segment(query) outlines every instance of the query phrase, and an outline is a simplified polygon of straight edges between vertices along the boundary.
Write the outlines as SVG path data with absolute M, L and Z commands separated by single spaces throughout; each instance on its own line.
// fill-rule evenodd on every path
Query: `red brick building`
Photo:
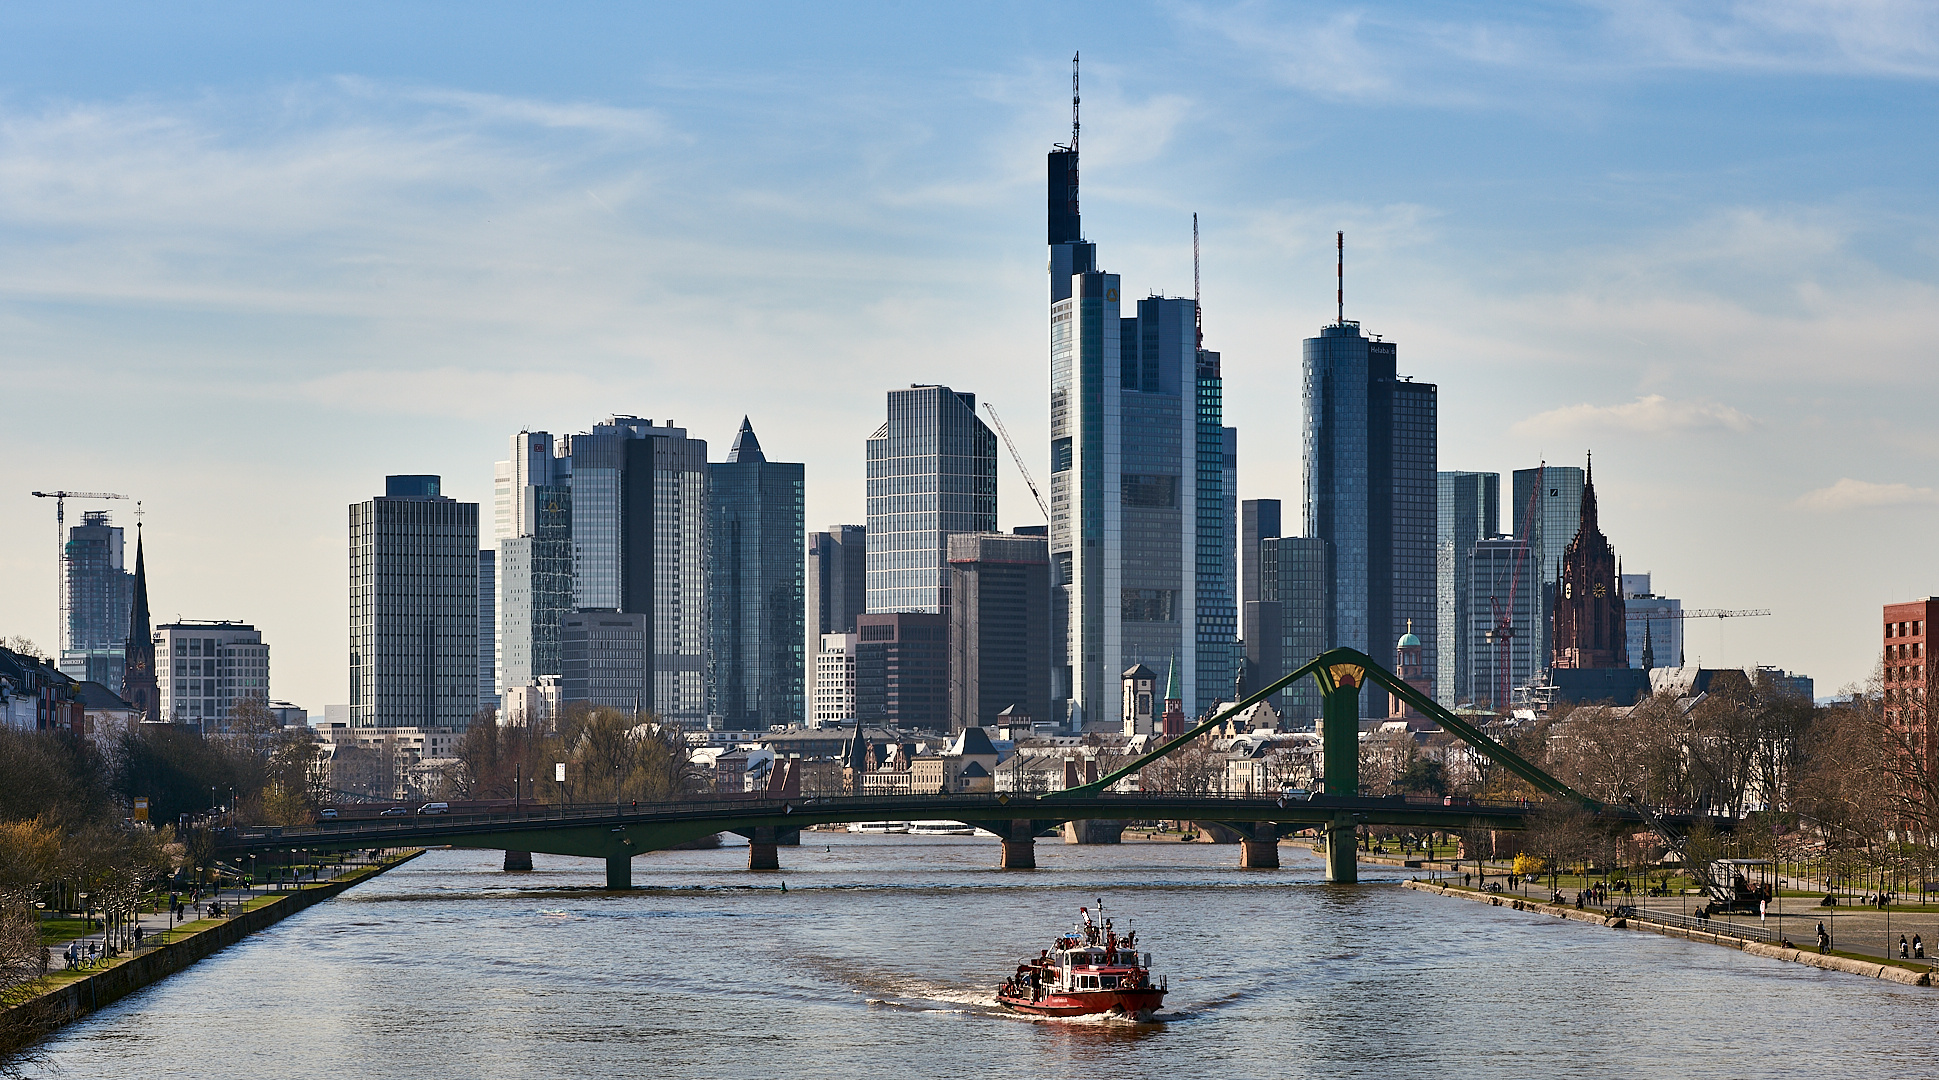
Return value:
M 1935 743 L 1928 712 L 1935 672 L 1927 644 L 1933 617 L 1939 614 L 1939 596 L 1920 600 L 1883 606 L 1883 702 L 1886 718 L 1908 752 L 1917 754 L 1921 761 L 1909 764 L 1915 771 L 1913 780 L 1930 780 L 1939 764 L 1939 744 Z

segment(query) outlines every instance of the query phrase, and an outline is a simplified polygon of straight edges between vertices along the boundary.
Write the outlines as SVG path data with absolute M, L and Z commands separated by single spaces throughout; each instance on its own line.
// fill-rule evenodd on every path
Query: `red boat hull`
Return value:
M 1048 993 L 1036 1000 L 999 994 L 998 1003 L 1012 1010 L 1033 1015 L 1059 1017 L 1117 1014 L 1137 1019 L 1146 1019 L 1161 1006 L 1166 990 L 1151 988 L 1129 990 L 1119 989 Z

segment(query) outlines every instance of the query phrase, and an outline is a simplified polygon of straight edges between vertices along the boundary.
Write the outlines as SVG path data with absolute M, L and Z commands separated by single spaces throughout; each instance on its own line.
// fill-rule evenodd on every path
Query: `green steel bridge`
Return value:
M 1356 882 L 1355 847 L 1360 826 L 1414 826 L 1439 830 L 1523 828 L 1532 815 L 1549 803 L 1572 804 L 1605 819 L 1666 830 L 1688 822 L 1635 807 L 1608 807 L 1569 788 L 1355 650 L 1336 648 L 1094 782 L 1056 792 L 813 797 L 714 797 L 660 805 L 570 808 L 338 821 L 300 828 L 246 828 L 224 831 L 217 848 L 227 858 L 262 852 L 437 845 L 605 859 L 609 889 L 631 888 L 631 859 L 721 832 L 733 832 L 750 840 L 750 870 L 779 869 L 777 847 L 790 843 L 808 826 L 878 820 L 951 820 L 985 829 L 1003 840 L 1003 868 L 1034 868 L 1034 837 L 1061 824 L 1082 821 L 1186 820 L 1220 827 L 1239 834 L 1242 867 L 1278 867 L 1277 841 L 1288 834 L 1317 828 L 1323 836 L 1328 881 Z M 1309 797 L 1113 792 L 1116 783 L 1202 737 L 1272 693 L 1305 676 L 1315 678 L 1322 690 L 1322 786 Z M 1481 802 L 1455 798 L 1368 797 L 1359 794 L 1359 694 L 1370 683 L 1386 689 L 1542 793 L 1541 802 Z

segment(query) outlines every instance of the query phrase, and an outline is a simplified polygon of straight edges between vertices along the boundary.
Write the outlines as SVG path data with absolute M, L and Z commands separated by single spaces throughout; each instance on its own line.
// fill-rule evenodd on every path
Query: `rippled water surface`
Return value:
M 436 851 L 263 932 L 69 1029 L 51 1044 L 42 1075 L 115 1078 L 230 1076 L 405 1078 L 656 1076 L 753 1078 L 976 1077 L 1688 1076 L 1939 1076 L 1939 992 L 1826 972 L 1645 934 L 1618 932 L 1401 890 L 1397 869 L 1364 865 L 1362 886 L 1328 887 L 1311 855 L 1282 846 L 1282 871 L 1238 871 L 1236 847 L 1150 843 L 1080 848 L 1039 840 L 1037 872 L 996 871 L 994 840 L 808 834 L 802 848 L 782 848 L 782 874 L 748 874 L 745 848 L 659 853 L 635 860 L 636 893 L 603 893 L 603 864 L 537 855 L 534 873 L 501 873 L 498 852 Z M 1157 1023 L 1032 1021 L 995 1009 L 992 990 L 1021 956 L 1038 952 L 1096 897 L 1153 952 L 1173 991 Z

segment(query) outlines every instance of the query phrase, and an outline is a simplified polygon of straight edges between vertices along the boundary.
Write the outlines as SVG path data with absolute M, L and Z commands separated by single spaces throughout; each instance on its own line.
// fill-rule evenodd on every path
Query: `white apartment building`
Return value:
M 205 734 L 226 733 L 235 706 L 246 700 L 269 701 L 269 649 L 258 630 L 249 624 L 231 621 L 179 622 L 158 626 L 154 634 L 161 715 L 174 723 L 198 726 Z

